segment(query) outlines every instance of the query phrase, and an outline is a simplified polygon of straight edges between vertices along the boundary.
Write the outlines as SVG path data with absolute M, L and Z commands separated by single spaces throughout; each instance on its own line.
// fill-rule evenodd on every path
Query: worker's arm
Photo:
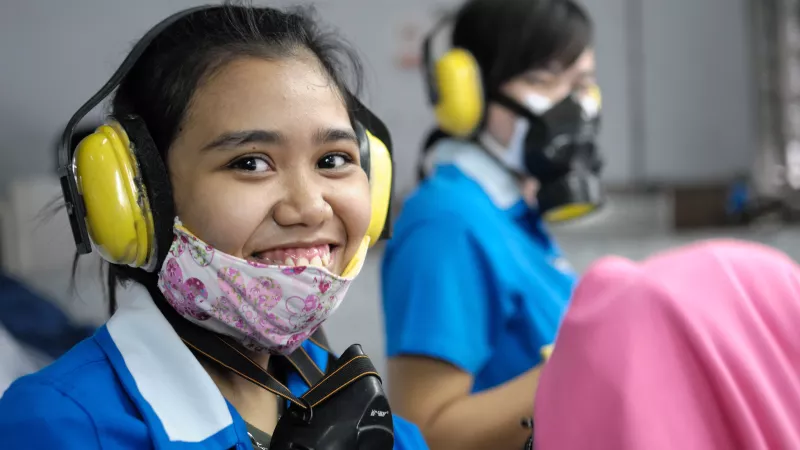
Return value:
M 419 426 L 432 450 L 521 450 L 531 433 L 521 425 L 521 419 L 532 416 L 533 402 L 540 371 L 538 366 L 500 386 L 475 394 L 470 394 L 474 379 L 471 375 L 450 364 L 430 358 L 413 356 L 401 356 L 390 359 L 389 370 L 391 382 L 390 397 L 393 411 L 414 422 Z
M 476 232 L 462 216 L 452 216 L 418 224 L 410 231 L 403 231 L 387 246 L 383 268 L 383 299 L 387 341 L 387 355 L 390 360 L 388 388 L 393 411 L 419 425 L 432 449 L 520 450 L 531 432 L 520 425 L 521 418 L 532 416 L 536 375 L 527 375 L 504 386 L 470 397 L 474 375 L 483 369 L 495 353 L 495 346 L 514 306 L 510 298 L 497 290 L 497 276 L 503 272 L 486 254 L 486 236 Z

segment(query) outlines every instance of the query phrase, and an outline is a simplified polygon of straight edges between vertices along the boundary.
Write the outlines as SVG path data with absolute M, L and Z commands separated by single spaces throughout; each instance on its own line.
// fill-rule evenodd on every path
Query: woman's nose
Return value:
M 281 194 L 273 209 L 273 218 L 278 225 L 286 227 L 294 226 L 317 227 L 332 217 L 333 213 L 331 206 L 324 197 L 324 189 L 318 183 L 313 180 L 314 176 L 292 175 L 287 175 L 282 184 Z

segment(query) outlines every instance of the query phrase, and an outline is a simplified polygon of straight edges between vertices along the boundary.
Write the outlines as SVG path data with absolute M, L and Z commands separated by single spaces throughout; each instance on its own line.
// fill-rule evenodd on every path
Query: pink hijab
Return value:
M 761 245 L 735 241 L 710 241 L 663 253 L 639 264 L 620 258 L 605 258 L 594 264 L 580 282 L 562 326 L 552 356 L 544 369 L 535 401 L 535 450 L 659 450 L 800 449 L 800 269 L 786 255 Z

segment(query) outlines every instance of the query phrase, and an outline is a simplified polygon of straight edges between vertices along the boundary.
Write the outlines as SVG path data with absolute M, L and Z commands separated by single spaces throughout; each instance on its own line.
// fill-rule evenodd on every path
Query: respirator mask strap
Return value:
M 302 348 L 285 357 L 291 365 L 309 385 L 310 389 L 304 395 L 297 397 L 282 383 L 261 366 L 238 349 L 235 341 L 196 326 L 178 315 L 164 302 L 155 302 L 187 347 L 194 353 L 270 392 L 290 402 L 294 407 L 306 412 L 309 416 L 313 415 L 313 409 L 337 392 L 363 377 L 368 376 L 379 377 L 374 366 L 366 355 L 358 355 L 344 361 L 338 360 L 339 370 L 326 376 Z M 270 357 L 278 362 L 285 358 L 279 355 L 274 355 Z M 325 337 L 315 333 L 322 341 Z
M 517 116 L 524 118 L 530 121 L 535 121 L 537 117 L 534 112 L 510 97 L 503 93 L 498 92 L 491 97 L 492 101 L 507 109 Z
M 484 151 L 519 180 L 530 174 L 525 166 L 525 146 L 528 134 L 538 119 L 534 112 L 504 94 L 498 92 L 490 97 L 493 102 L 507 109 L 517 117 L 513 132 L 507 145 L 500 144 L 485 128 L 473 138 L 475 143 L 484 149 Z

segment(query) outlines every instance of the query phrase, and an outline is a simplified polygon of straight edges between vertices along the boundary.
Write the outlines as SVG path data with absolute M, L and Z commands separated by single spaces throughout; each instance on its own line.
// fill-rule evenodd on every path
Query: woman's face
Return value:
M 193 97 L 178 135 L 168 154 L 168 162 L 178 216 L 189 230 L 218 250 L 245 259 L 281 265 L 318 265 L 340 274 L 357 250 L 368 226 L 370 215 L 370 194 L 367 176 L 360 167 L 358 143 L 342 97 L 313 56 L 301 52 L 299 56 L 273 61 L 249 58 L 236 59 L 200 85 Z
M 514 78 L 501 87 L 502 92 L 522 105 L 526 104 L 526 98 L 532 95 L 547 99 L 552 106 L 573 93 L 579 94 L 595 84 L 595 58 L 593 49 L 588 49 L 583 52 L 572 66 L 565 68 L 555 66 L 547 69 L 532 70 Z M 487 122 L 487 130 L 495 139 L 503 145 L 507 145 L 513 133 L 517 117 L 507 109 L 496 104 L 490 104 L 488 109 Z

